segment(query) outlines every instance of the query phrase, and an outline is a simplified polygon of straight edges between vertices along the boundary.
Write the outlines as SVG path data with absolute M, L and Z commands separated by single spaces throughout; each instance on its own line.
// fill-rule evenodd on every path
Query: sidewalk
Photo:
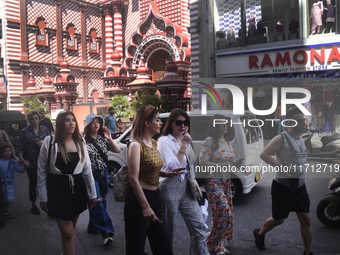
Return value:
M 28 197 L 28 178 L 26 173 L 22 174 L 15 173 L 15 176 L 17 188 L 16 195 L 14 201 L 11 203 L 9 211 L 12 217 L 7 222 L 7 226 L 2 230 L 0 230 L 0 253 L 9 255 L 34 254 L 39 255 L 44 254 L 49 255 L 62 254 L 60 236 L 56 221 L 48 218 L 45 212 L 43 212 L 39 215 L 34 215 L 30 212 L 31 204 Z M 77 254 L 86 254 L 76 234 L 75 241 Z
M 240 255 L 246 254 L 257 255 L 283 255 L 302 254 L 303 248 L 297 217 L 293 214 L 278 228 L 273 230 L 267 238 L 267 248 L 265 252 L 258 250 L 255 246 L 252 232 L 254 228 L 258 228 L 271 213 L 271 206 L 270 187 L 272 180 L 266 176 L 249 194 L 243 195 L 241 199 L 234 204 L 234 226 L 235 232 L 234 243 L 229 249 L 231 254 Z M 31 204 L 28 198 L 28 175 L 15 173 L 17 188 L 16 197 L 10 207 L 12 218 L 7 221 L 7 226 L 0 233 L 0 255 L 58 255 L 62 253 L 60 236 L 56 221 L 50 218 L 43 212 L 39 215 L 34 215 L 30 213 Z M 104 246 L 101 235 L 88 235 L 86 229 L 88 222 L 88 212 L 82 213 L 79 218 L 76 229 L 75 237 L 76 255 L 125 255 L 125 247 L 124 220 L 123 216 L 124 204 L 113 201 L 113 191 L 109 188 L 109 196 L 108 211 L 114 225 L 116 234 L 113 243 L 109 246 Z M 328 229 L 317 220 L 315 208 L 320 200 L 328 191 L 327 187 L 328 179 L 307 179 L 311 201 L 311 211 L 313 234 L 314 238 L 313 245 L 315 254 L 324 255 L 339 254 L 339 246 L 336 240 L 340 233 L 338 229 Z M 190 237 L 183 219 L 179 213 L 176 220 L 177 226 L 174 241 L 174 255 L 188 255 Z M 209 213 L 207 224 L 211 229 L 211 213 Z M 145 251 L 148 255 L 152 254 L 147 243 Z

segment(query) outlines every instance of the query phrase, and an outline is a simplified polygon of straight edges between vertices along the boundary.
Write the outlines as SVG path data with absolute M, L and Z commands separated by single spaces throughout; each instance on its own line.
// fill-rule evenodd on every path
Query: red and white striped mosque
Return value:
M 173 107 L 189 108 L 191 65 L 190 35 L 187 30 L 190 25 L 190 14 L 187 0 L 4 0 L 5 12 L 5 29 L 4 34 L 6 51 L 5 62 L 5 70 L 7 85 L 8 110 L 23 110 L 21 98 L 26 97 L 38 97 L 50 110 L 59 109 L 68 109 L 74 104 L 108 103 L 111 97 L 120 94 L 130 95 L 137 90 L 147 90 L 165 95 L 172 99 L 171 103 Z

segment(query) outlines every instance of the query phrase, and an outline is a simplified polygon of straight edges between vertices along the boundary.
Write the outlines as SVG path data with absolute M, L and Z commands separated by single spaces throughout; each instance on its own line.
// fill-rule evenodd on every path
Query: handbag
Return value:
M 113 184 L 113 188 L 115 200 L 118 202 L 124 202 L 126 201 L 126 197 L 131 187 L 129 180 L 128 170 L 128 166 L 124 166 L 119 169 L 119 171 L 114 175 Z M 137 141 L 140 145 L 140 151 L 141 155 L 140 159 L 142 160 L 142 159 L 144 155 L 143 153 L 144 151 L 142 143 L 141 143 Z
M 200 187 L 197 182 L 194 175 L 194 171 L 192 167 L 191 166 L 188 154 L 187 153 L 185 154 L 187 161 L 186 169 L 188 170 L 189 176 L 189 185 L 193 196 L 196 200 L 200 200 L 201 196 L 202 198 L 202 193 L 200 189 Z
M 129 182 L 128 167 L 129 166 L 124 166 L 119 169 L 119 170 L 114 176 L 113 185 L 113 189 L 115 200 L 118 202 L 125 202 L 126 200 L 127 193 L 128 193 L 131 187 Z

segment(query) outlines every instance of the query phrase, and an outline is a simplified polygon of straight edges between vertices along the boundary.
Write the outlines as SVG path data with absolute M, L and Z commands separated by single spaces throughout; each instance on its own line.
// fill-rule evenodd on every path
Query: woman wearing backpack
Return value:
M 161 195 L 158 188 L 159 180 L 159 176 L 172 177 L 179 175 L 184 168 L 178 168 L 168 172 L 164 172 L 160 171 L 163 165 L 163 161 L 157 147 L 157 142 L 151 138 L 160 132 L 162 123 L 160 119 L 158 111 L 155 107 L 148 105 L 140 108 L 135 118 L 132 129 L 132 141 L 129 148 L 128 155 L 128 165 L 129 177 L 131 188 L 126 198 L 126 202 L 124 208 L 125 233 L 126 239 L 126 255 L 143 255 L 146 237 L 148 237 L 153 255 L 173 255 L 169 232 L 165 220 L 165 215 L 161 205 Z
M 73 113 L 67 110 L 63 110 L 57 115 L 55 136 L 47 136 L 44 140 L 40 151 L 37 170 L 38 180 L 38 192 L 40 200 L 40 206 L 42 210 L 48 213 L 48 216 L 55 218 L 61 234 L 62 248 L 64 255 L 75 255 L 75 246 L 74 241 L 75 227 L 80 213 L 87 209 L 87 204 L 91 209 L 95 206 L 97 201 L 96 190 L 91 169 L 91 164 L 85 143 L 81 137 L 76 119 Z
M 90 217 L 87 229 L 89 234 L 94 234 L 101 233 L 103 238 L 104 245 L 107 245 L 113 242 L 113 237 L 115 234 L 114 228 L 111 220 L 106 210 L 107 204 L 106 197 L 108 193 L 108 185 L 109 179 L 107 166 L 108 158 L 108 151 L 116 152 L 120 152 L 120 148 L 112 139 L 110 131 L 103 125 L 104 121 L 102 117 L 91 113 L 85 119 L 86 124 L 84 130 L 88 153 L 91 161 L 91 166 L 96 188 L 97 198 L 97 203 L 95 207 L 89 210 Z

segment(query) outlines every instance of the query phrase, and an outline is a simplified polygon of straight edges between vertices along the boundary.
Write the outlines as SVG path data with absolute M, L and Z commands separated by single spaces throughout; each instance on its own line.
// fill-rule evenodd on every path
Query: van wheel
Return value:
M 232 178 L 231 181 L 231 190 L 233 201 L 234 202 L 236 201 L 241 194 L 243 194 L 243 191 L 242 184 L 238 178 Z
M 108 186 L 111 188 L 113 188 L 113 179 L 114 175 L 118 172 L 121 167 L 118 163 L 113 161 L 109 161 L 108 164 L 108 169 L 109 181 Z

